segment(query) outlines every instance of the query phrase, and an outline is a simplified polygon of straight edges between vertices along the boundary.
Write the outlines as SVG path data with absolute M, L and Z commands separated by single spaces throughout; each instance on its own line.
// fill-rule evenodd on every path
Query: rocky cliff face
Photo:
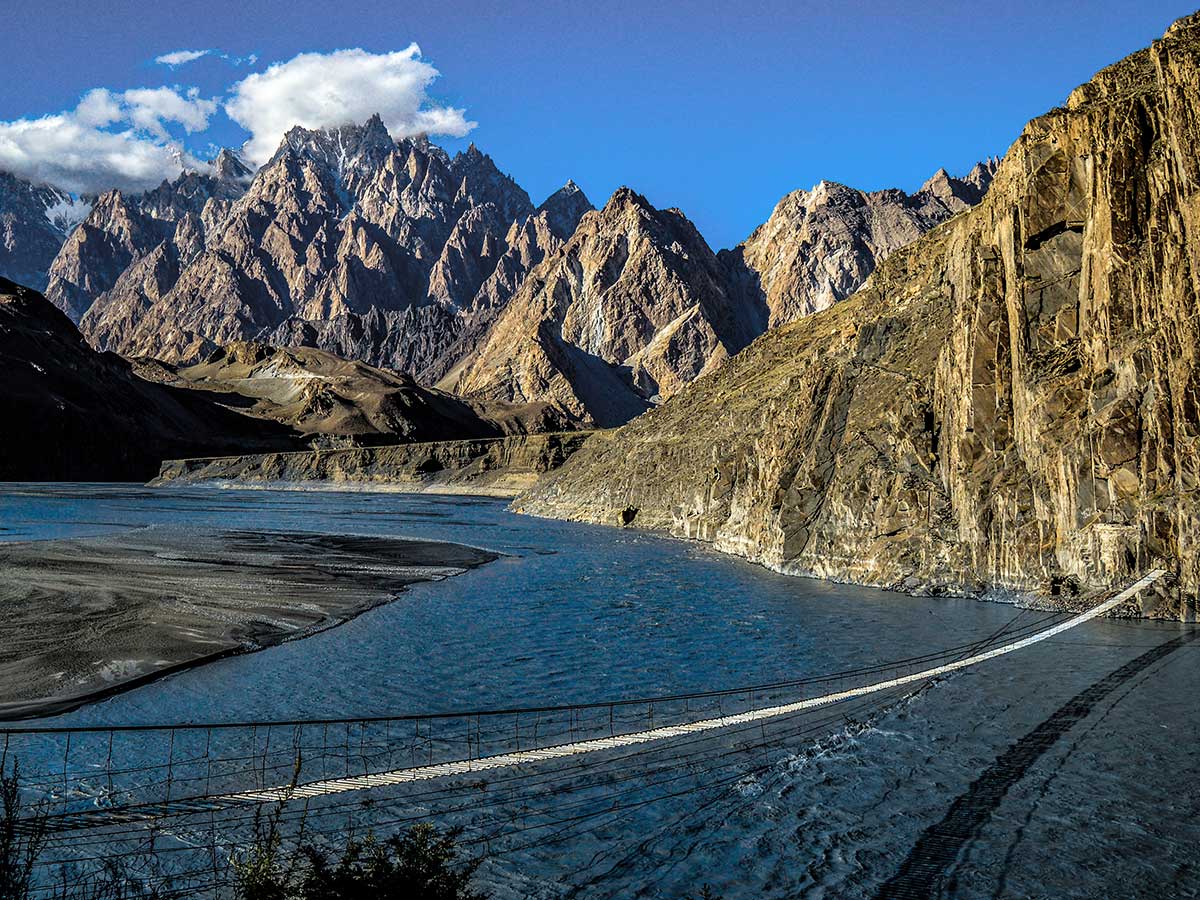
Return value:
M 732 290 L 742 293 L 746 303 L 765 305 L 771 328 L 827 308 L 861 287 L 880 262 L 942 222 L 979 202 L 989 187 L 997 162 L 979 163 L 964 179 L 952 178 L 942 168 L 913 196 L 895 189 L 867 193 L 840 184 L 823 181 L 811 191 L 795 191 L 782 199 L 768 220 L 741 245 L 719 255 L 728 270 Z
M 0 275 L 39 290 L 46 289 L 49 268 L 65 239 L 88 212 L 89 204 L 56 189 L 34 185 L 7 173 L 0 172 Z
M 276 346 L 311 347 L 411 375 L 422 382 L 505 402 L 555 404 L 574 423 L 620 424 L 723 361 L 768 327 L 805 315 L 853 292 L 887 254 L 981 197 L 992 170 L 982 165 L 962 181 L 941 172 L 913 197 L 894 190 L 868 194 L 824 182 L 814 192 L 790 194 L 748 242 L 717 260 L 681 212 L 656 210 L 631 191 L 622 190 L 567 248 L 592 205 L 572 182 L 534 209 L 526 192 L 473 145 L 453 158 L 425 139 L 393 141 L 377 116 L 363 125 L 289 131 L 272 159 L 253 175 L 230 151 L 223 151 L 205 173 L 189 173 L 144 195 L 104 194 L 58 252 L 49 270 L 47 296 L 73 319 L 94 346 L 130 357 L 156 357 L 172 363 L 195 363 L 230 342 L 253 340 Z M 547 267 L 518 298 L 531 272 Z
M 1111 585 L 1158 562 L 1178 573 L 1176 586 L 1161 612 L 1192 614 L 1200 581 L 1197 441 L 1200 437 L 1197 277 L 1200 267 L 1200 19 L 1178 21 L 1156 44 L 1105 70 L 1072 93 L 1066 105 L 1031 122 L 1003 160 L 982 203 L 886 259 L 865 290 L 827 310 L 769 333 L 717 372 L 609 437 L 600 436 L 518 503 L 527 512 L 666 528 L 785 571 L 924 591 L 1005 589 L 1059 593 Z
M 134 373 L 129 363 L 113 355 L 97 353 L 87 345 L 69 320 L 38 293 L 0 278 L 0 421 L 4 426 L 4 439 L 0 443 L 0 480 L 145 480 L 153 475 L 163 458 L 237 452 L 298 449 L 305 445 L 290 428 L 231 412 L 195 391 L 186 391 L 147 382 Z
M 393 491 L 471 494 L 514 497 L 534 484 L 542 475 L 559 467 L 586 442 L 591 433 L 577 431 L 561 434 L 547 433 L 478 440 L 458 440 L 375 447 L 165 461 L 153 485 L 214 483 L 302 486 L 345 490 L 359 488 Z
M 725 361 L 761 332 L 764 322 L 761 312 L 729 297 L 718 261 L 694 227 L 679 210 L 657 211 L 641 196 L 624 187 L 616 192 L 603 209 L 584 216 L 569 241 L 531 272 L 487 334 L 486 340 L 444 384 L 459 393 L 508 401 L 550 400 L 583 424 L 618 425 Z

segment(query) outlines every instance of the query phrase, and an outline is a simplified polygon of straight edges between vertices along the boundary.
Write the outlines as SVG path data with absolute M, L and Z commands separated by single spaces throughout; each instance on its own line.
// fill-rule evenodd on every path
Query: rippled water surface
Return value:
M 555 830 L 495 849 L 480 873 L 500 897 L 682 897 L 708 883 L 728 898 L 919 896 L 932 874 L 946 897 L 1197 897 L 1200 880 L 1193 861 L 1200 836 L 1200 716 L 1194 687 L 1200 674 L 1200 641 L 1189 642 L 1192 625 L 1093 622 L 1044 643 L 956 674 L 903 701 L 861 708 L 850 720 L 774 732 L 768 746 L 751 754 L 714 742 L 687 751 L 665 745 L 590 775 L 593 793 L 646 798 L 605 816 L 571 817 L 576 798 L 547 780 L 544 795 L 522 802 L 563 813 Z M 181 673 L 54 720 L 69 724 L 332 717 L 570 703 L 707 690 L 781 680 L 907 657 L 988 636 L 1014 618 L 1012 607 L 961 599 L 925 599 L 781 576 L 690 544 L 635 532 L 519 517 L 489 499 L 373 493 L 149 490 L 134 486 L 11 485 L 0 487 L 0 540 L 38 540 L 162 524 L 372 534 L 453 540 L 504 552 L 502 560 L 441 583 L 416 586 L 385 606 L 317 636 Z M 651 788 L 675 770 L 688 776 L 677 792 Z

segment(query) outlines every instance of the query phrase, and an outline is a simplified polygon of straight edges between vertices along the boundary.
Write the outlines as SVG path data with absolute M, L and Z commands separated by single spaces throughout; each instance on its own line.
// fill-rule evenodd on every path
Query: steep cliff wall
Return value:
M 600 436 L 516 504 L 530 513 L 666 528 L 786 571 L 924 591 L 1004 589 L 1067 593 L 1111 584 L 1159 561 L 1179 574 L 1164 613 L 1192 613 L 1200 583 L 1196 443 L 1200 428 L 1197 302 L 1200 252 L 1200 17 L 1174 24 L 1162 40 L 1098 74 L 1059 108 L 1031 122 L 1006 156 L 983 202 L 887 259 L 864 290 L 833 308 L 767 334 L 721 369 L 614 434 Z
M 540 476 L 560 466 L 588 440 L 591 432 L 567 432 L 488 439 L 433 442 L 381 447 L 176 460 L 166 460 L 152 486 L 209 482 L 235 482 L 243 484 L 305 484 L 340 489 L 367 486 L 379 489 L 514 496 L 529 488 Z

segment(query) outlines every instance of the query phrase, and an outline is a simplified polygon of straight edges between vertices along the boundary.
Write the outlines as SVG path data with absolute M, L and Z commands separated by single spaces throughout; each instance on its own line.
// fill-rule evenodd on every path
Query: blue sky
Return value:
M 137 107 L 127 89 L 173 86 L 217 101 L 206 128 L 187 135 L 177 120 L 166 122 L 172 136 L 202 157 L 210 143 L 240 144 L 248 133 L 228 119 L 221 104 L 235 81 L 299 54 L 358 47 L 377 55 L 420 44 L 421 59 L 441 73 L 427 88 L 426 104 L 463 110 L 462 120 L 478 123 L 467 138 L 436 138 L 451 151 L 473 140 L 528 190 L 536 203 L 571 177 L 599 204 L 619 185 L 628 184 L 658 205 L 682 207 L 715 249 L 735 244 L 766 218 L 781 195 L 828 178 L 866 189 L 918 187 L 938 166 L 963 173 L 980 157 L 1003 153 L 1025 121 L 1059 103 L 1095 70 L 1156 39 L 1174 19 L 1193 11 L 1185 4 L 1155 0 L 1132 2 L 887 3 L 586 3 L 461 3 L 270 0 L 263 2 L 60 2 L 5 5 L 5 78 L 0 83 L 0 121 L 27 119 L 74 109 L 86 91 L 105 87 L 127 116 Z M 220 51 L 174 69 L 153 62 L 170 51 L 211 48 Z

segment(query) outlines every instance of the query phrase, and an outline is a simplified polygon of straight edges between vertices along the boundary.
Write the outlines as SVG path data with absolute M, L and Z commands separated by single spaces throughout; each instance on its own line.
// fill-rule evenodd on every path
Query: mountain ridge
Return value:
M 1200 184 L 1192 148 L 1200 142 L 1200 17 L 1178 21 L 1161 40 L 1113 65 L 1071 92 L 1066 104 L 1030 121 L 1001 163 L 982 202 L 886 258 L 864 288 L 839 304 L 768 332 L 721 369 L 618 431 L 594 438 L 563 468 L 518 501 L 516 508 L 533 514 L 666 529 L 783 571 L 920 592 L 1020 592 L 1060 598 L 1113 585 L 1151 566 L 1165 566 L 1177 580 L 1156 599 L 1158 615 L 1193 616 L 1200 587 L 1194 451 L 1200 430 L 1196 319 L 1200 243 L 1189 205 Z

